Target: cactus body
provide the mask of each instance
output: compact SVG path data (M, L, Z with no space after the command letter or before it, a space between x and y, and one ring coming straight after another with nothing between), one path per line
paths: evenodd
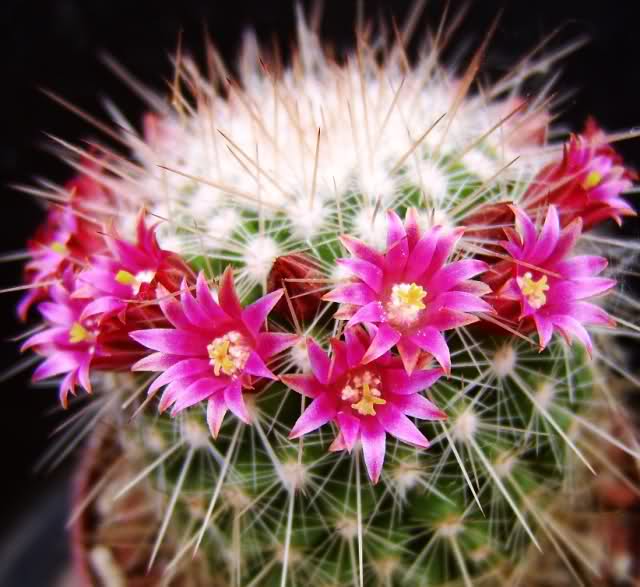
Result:
M91 529L92 561L102 577L149 563L156 584L195 585L530 585L533 551L551 548L576 577L590 560L558 515L558 504L584 470L607 466L601 446L612 442L631 455L635 452L601 428L603 401L617 402L607 386L607 349L582 326L610 327L612 320L602 307L583 301L611 290L614 280L597 276L607 264L595 255L579 257L595 245L581 230L633 212L621 195L634 179L596 126L564 145L548 140L550 115L545 92L526 103L520 96L523 82L538 69L535 59L482 92L472 87L476 58L461 76L438 64L437 46L427 45L412 66L398 44L382 49L363 43L340 64L323 53L317 36L300 21L299 50L288 68L261 58L250 38L240 61L240 80L219 88L184 57L178 64L171 104L148 94L156 110L146 117L142 135L129 128L121 135L131 151L127 162L110 153L85 153L78 166L95 189L88 197L69 189L69 234L52 236L50 265L30 266L31 278L49 270L62 277L58 292L34 290L24 305L51 295L58 307L75 304L70 318L39 308L59 331L26 343L48 358L37 377L65 373L60 398L94 380L94 410L109 424L109 446L117 455L105 475L100 516L107 528L121 517L145 527L133 535L137 555L117 546L119 536ZM99 253L77 234L81 222L109 227ZM74 266L70 250L89 260L90 269Z

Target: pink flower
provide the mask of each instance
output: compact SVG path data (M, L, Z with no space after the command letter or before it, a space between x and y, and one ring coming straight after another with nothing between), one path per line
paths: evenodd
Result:
M400 360L387 352L372 360L364 362L366 350L370 345L370 337L359 327L346 330L346 342L331 340L333 355L331 360L312 339L306 341L313 374L296 374L281 376L282 381L294 390L314 399L297 421L290 434L290 438L298 438L333 420L340 432L329 450L352 450L357 440L361 441L365 461L370 478L375 484L380 476L385 454L386 433L418 447L427 448L430 443L407 416L428 420L442 420L447 416L418 392L434 384L442 373L442 369L416 370L411 374L407 374Z
M551 164L541 171L533 186L524 196L523 206L531 215L538 208L552 203L557 207L563 227L576 217L581 217L585 231L610 217L620 224L623 216L635 215L634 208L620 195L632 187L634 181L637 177L636 173L625 167L620 156L607 141L605 135L594 120L590 118L582 135L572 136L565 148L562 160Z
M387 251L383 254L350 236L341 236L341 242L352 253L352 258L337 261L354 276L353 281L337 287L325 295L323 299L344 304L337 316L350 318L347 327L362 323L377 325L377 333L362 359L365 364L375 360L396 345L408 374L415 368L421 350L433 355L447 373L451 367L449 348L441 332L475 322L479 318L467 312L493 312L492 307L479 297L491 291L486 285L469 279L487 270L487 264L481 261L468 259L446 264L464 229L447 230L441 227L432 228L422 236L417 225L415 211L409 209L404 226L395 212L388 211Z
M172 415L204 400L208 400L207 419L212 436L217 436L227 408L244 422L250 423L250 416L244 401L243 393L254 388L254 381L260 378L277 379L265 364L271 357L294 344L297 339L295 335L262 331L268 315L283 294L282 290L272 292L245 308L241 306L234 287L231 266L222 275L218 304L214 299L203 274L198 275L195 299L184 283L179 301L168 293L162 285L158 286L158 299L163 314L174 327L131 331L131 338L155 352L133 366L133 371L162 371L161 375L153 382L149 390L150 394L166 385L159 407L161 412L173 405Z
M615 286L615 280L597 277L607 266L607 261L604 257L590 255L570 256L576 242L581 233L582 222L578 217L561 231L557 208L551 204L548 209L544 225L539 233L527 213L513 205L512 209L516 217L516 230L510 229L506 231L508 240L501 244L513 259L513 273L498 293L498 299L519 301L521 321L533 320L538 333L541 349L548 345L555 328L569 341L574 337L581 341L590 353L592 349L591 339L583 325L612 325L613 321L603 309L584 300L603 293Z
M104 205L110 195L94 180L86 174L79 174L64 186L69 195L69 201L63 206L55 204L48 209L46 219L26 246L32 258L25 266L25 283L34 285L21 299L18 306L18 316L25 321L31 306L36 302L48 298L47 286L37 287L36 284L49 282L61 276L66 267L84 262L87 256L103 249L105 245L103 238L99 233L99 224L89 221L86 217L95 217L95 213L91 210L92 203ZM96 168L97 164L89 162L86 168Z
M70 253L69 244L72 236L77 229L77 220L69 208L52 207L48 211L46 220L38 229L33 238L29 240L27 247L32 259L25 265L25 280L27 284L34 285L22 298L18 305L18 315L22 320L26 320L29 310L34 303L47 297L47 285L37 288L35 284L44 283L56 278L60 271L67 265Z
M189 269L177 254L161 249L157 242L155 231L156 226L147 227L145 223L144 211L140 211L137 224L137 242L133 244L121 238L113 231L106 238L110 255L97 255L91 258L89 268L79 274L78 280L83 285L74 295L78 297L86 297L92 300L84 310L83 317L100 315L101 319L108 318L127 309L131 301L154 300L157 285L161 284L172 293L178 289L183 278L191 273Z
M37 381L64 374L59 390L59 397L62 404L66 409L69 391L75 395L75 388L79 383L89 394L91 391L90 370L94 368L98 369L113 370L127 368L140 357L141 349L128 336L126 328L118 321L112 321L99 324L94 318L83 318L83 313L88 301L72 297L76 286L74 271L70 267L65 270L61 281L49 287L50 300L38 304L38 310L47 323L47 328L33 335L26 341L21 350L33 349L46 358L34 372L33 380Z

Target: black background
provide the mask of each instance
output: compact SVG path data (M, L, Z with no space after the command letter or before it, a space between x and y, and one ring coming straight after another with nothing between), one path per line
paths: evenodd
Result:
M175 50L179 29L183 30L183 46L202 58L204 24L225 58L232 61L245 28L253 26L263 41L270 42L274 34L286 50L294 32L294 4L276 0L250 1L182 0L178 1L2 0L0 7L0 189L3 197L0 218L0 251L20 250L41 216L41 207L33 200L8 188L10 182L31 182L36 175L62 182L71 173L42 147L46 144L43 130L76 142L97 133L86 123L59 107L37 90L46 86L89 112L106 119L100 100L108 95L137 125L144 110L143 105L98 59L99 52L106 51L138 77L160 90L172 76L168 55ZM537 1L494 2L486 0L470 3L470 10L456 39L476 41L470 46L477 46L501 7L505 9L488 54L484 70L498 74L557 27L561 30L557 42L587 35L591 42L564 60L559 90L577 90L559 120L577 129L591 113L610 131L640 125L640 80L637 2L630 0L599 2ZM48 486L49 478L33 475L32 466L43 450L60 415L47 415L57 402L54 389L29 389L27 374L0 383L0 511L6 529L13 517L29 509L30 496ZM340 50L350 46L357 3L344 0L326 0L322 31ZM9 368L18 360L17 345L7 340L23 329L14 318L15 293L0 297L1 337L0 370ZM395 16L400 22L413 3L409 1L388 2L365 0L365 16ZM20 284L20 264L0 264L0 288ZM640 140L622 143L619 147L629 162L640 168ZM436 26L444 2L431 1L422 24ZM638 234L638 222L627 223L627 234ZM450 11L459 11L464 4L451 0Z

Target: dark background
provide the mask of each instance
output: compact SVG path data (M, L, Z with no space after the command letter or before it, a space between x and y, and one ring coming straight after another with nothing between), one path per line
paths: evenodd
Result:
M172 76L168 55L175 50L179 29L183 30L183 46L202 58L204 24L226 60L232 60L245 28L254 27L263 41L270 43L274 35L286 51L294 30L294 10L292 1L176 0L168 2L143 0L1 0L0 5L0 185L3 201L0 217L0 252L21 250L42 214L39 204L7 187L10 182L30 183L36 175L63 182L71 172L42 147L46 144L43 130L76 142L97 133L86 123L53 103L37 89L47 87L89 112L106 120L100 100L108 96L136 124L143 113L143 104L99 61L98 54L105 50L137 77L160 90ZM470 10L456 39L473 41L470 46L476 48L499 10L505 8L483 70L490 75L500 73L558 26L561 34L551 46L586 34L591 42L564 60L559 90L577 90L559 120L579 130L587 114L593 114L607 130L621 130L640 124L640 79L637 1L570 2L565 0L496 2L484 0L470 3ZM51 432L61 416L50 411L57 405L54 389L29 389L27 373L1 382L0 453L1 457L0 510L5 531L23 514L34 507L32 499L54 483L51 477L33 474L33 465L48 443ZM341 51L350 46L357 3L346 0L326 0L322 31ZM0 372L11 367L19 359L15 343L7 340L24 329L13 317L17 293L0 296L1 345ZM414 2L365 0L366 17L395 16L400 22ZM20 284L20 264L4 263L0 265L0 288ZM640 168L640 139L620 144L619 148L630 163ZM432 0L421 23L435 25L445 3ZM638 234L638 223L630 222L626 229L629 235ZM459 11L464 3L451 0L450 12Z

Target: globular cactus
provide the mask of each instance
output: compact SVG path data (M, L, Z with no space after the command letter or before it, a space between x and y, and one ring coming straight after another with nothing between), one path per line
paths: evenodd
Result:
M35 190L54 200L47 222L30 246L32 257L24 273L31 287L20 308L25 318L34 302L46 325L23 345L45 357L34 379L58 376L62 404L80 387L93 394L69 435L92 432L92 456L79 481L75 532L79 565L104 584L256 585L535 585L539 578L536 551L557 553L575 582L588 582L602 571L601 560L568 521L568 503L584 504L595 473L614 470L607 455L610 445L636 459L633 437L620 437L608 424L625 410L611 383L613 371L629 376L615 352L612 335L634 335L633 299L616 287L615 275L629 263L626 243L591 231L602 222L635 213L623 195L635 178L610 144L626 135L607 135L593 121L567 141L549 140L552 102L548 85L530 100L522 98L522 85L555 59L534 54L492 86L475 88L484 46L458 74L438 63L441 35L428 36L413 63L399 40L390 44L359 34L356 49L340 62L325 53L316 34L300 18L298 49L288 66L259 53L253 36L246 39L237 81L230 81L214 49L209 47L210 76L206 78L188 58L179 54L170 102L143 90L151 109L141 133L114 111L126 157L97 145L88 151L62 141L79 175L65 187ZM608 292L609 308L592 302ZM595 253L605 245L612 264Z

